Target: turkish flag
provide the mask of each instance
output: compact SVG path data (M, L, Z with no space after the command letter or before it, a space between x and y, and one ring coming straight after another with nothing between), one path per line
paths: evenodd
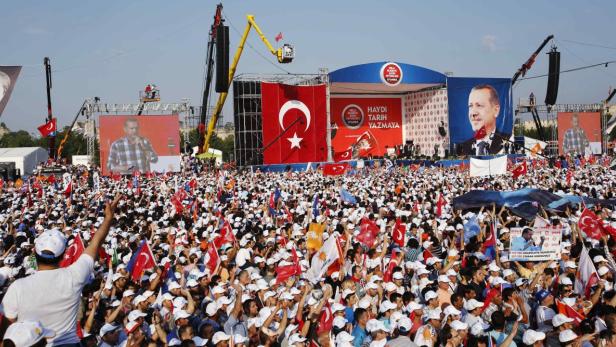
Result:
M398 266L397 253L394 249L392 252L390 256L390 260L388 264L387 270L385 272L383 276L383 281L386 282L391 282L393 273L393 269L397 266Z
M352 148L348 148L347 150L340 152L335 152L334 155L334 161L337 162L343 161L346 160L351 160L352 158Z
M339 164L324 164L321 166L323 175L328 176L333 176L340 175L344 174L347 170L350 164L346 163L341 163Z
M585 208L582 213L579 219L578 224L579 228L589 237L599 240L603 236L604 232L602 222L596 214L589 210L590 209Z
M276 284L284 283L286 280L295 275L300 275L301 273L301 269L298 264L300 263L295 263L297 264L294 264L282 266L277 267L275 270L277 274L276 280Z
M519 176L524 175L527 173L527 166L526 161L523 161L522 163L516 166L512 169L512 174L514 179L517 179Z
M573 172L571 170L567 170L566 177L566 179L567 185L571 185L571 180L573 176Z
M156 266L156 263L147 240L144 240L139 247L135 252L131 258L127 266L127 270L131 275L131 279L136 282L138 282L145 270L150 269Z
M222 228L220 230L220 235L216 237L213 241L214 244L216 248L220 248L223 244L227 243L231 243L231 244L235 243L236 239L235 235L233 234L232 229L228 221L224 221Z
M47 137L56 132L56 118L52 118L52 120L38 127L39 132L40 132L42 137Z
M207 249L206 256L207 254L207 259L205 262L206 267L207 267L212 275L214 274L217 268L220 263L220 258L217 249L214 245L213 243L209 243Z
M372 248L374 244L380 229L375 222L367 218L363 218L360 225L360 231L356 238L359 242L370 248Z
M71 196L72 192L72 180L68 182L67 186L66 186L63 194L67 197L67 198Z
M77 234L73 241L66 249L62 260L60 263L60 267L67 267L74 263L81 255L85 248L82 240L79 234Z
M396 221L394 228L392 230L392 239L398 246L403 247L404 247L405 241L405 234L406 234L405 230L406 228L405 226L401 221L399 217Z
M262 82L261 86L262 100L263 153L263 164L318 162L327 161L327 146L326 142L327 130L327 102L325 85L309 86L294 86L275 83Z
M378 143L374 135L370 131L366 131L360 135L357 139L355 145L359 150L359 157L365 157L377 149Z
M585 315L577 311L572 307L565 303L557 299L555 301L557 307L558 313L562 314L568 317L569 318L574 319L574 325L577 326L581 323L581 321L585 319Z
M439 198L437 202L437 209L436 213L437 217L440 217L442 214L442 209L445 204L446 204L446 200L444 198L442 194L439 194Z
M327 300L323 306L320 319L319 324L317 331L317 334L321 334L323 332L327 332L332 330L334 317L329 302L327 302Z

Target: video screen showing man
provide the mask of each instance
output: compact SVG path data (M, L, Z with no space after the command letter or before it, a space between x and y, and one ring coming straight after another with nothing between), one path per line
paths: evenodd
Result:
M540 243L537 245L532 237L533 230L529 228L525 228L522 232L522 235L517 237L513 238L511 244L511 251L534 251L534 252L542 250L542 246L546 238L542 237Z
M585 155L586 149L590 147L590 143L584 131L579 124L579 113L573 113L571 121L572 123L572 127L566 130L564 135L563 142L563 151L565 154L578 155Z
M109 171L124 174L131 174L135 171L144 172L148 172L152 170L150 164L158 162L158 156L148 139L139 135L139 125L137 119L133 118L129 118L125 120L123 129L124 129L125 136L114 141L111 145L109 155L107 162L107 167Z
M498 92L493 86L486 84L483 84L474 86L469 94L468 103L468 112L469 122L474 133L481 134L480 129L485 128L485 135L478 138L473 137L461 144L461 154L481 156L499 154L503 149L503 138L509 137L509 135L497 131L496 122L501 109Z

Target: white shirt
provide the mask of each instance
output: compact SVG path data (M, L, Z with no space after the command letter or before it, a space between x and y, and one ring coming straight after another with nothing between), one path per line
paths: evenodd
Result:
M6 317L10 319L40 321L44 327L53 330L56 334L54 338L50 340L48 345L55 345L79 343L76 331L77 317L82 290L93 271L94 260L88 255L83 253L77 261L67 268L61 268L54 270L39 271L30 276L20 279L10 285L2 301Z

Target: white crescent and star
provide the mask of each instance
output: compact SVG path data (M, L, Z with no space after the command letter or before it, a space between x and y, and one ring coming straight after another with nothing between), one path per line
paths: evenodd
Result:
M146 265L148 263L149 259L149 255L146 253L142 253L138 256L138 260L137 263L139 263L139 259L142 257L140 256L144 256L145 260L143 263L143 265Z
M49 131L51 131L53 128L53 122L50 122L46 130Z
M302 113L306 119L306 126L305 131L308 131L311 121L311 114L309 109L303 102L296 100L289 100L283 104L279 111L279 124L283 131L285 130L284 122L284 118L289 110L296 109ZM300 142L304 139L297 136L297 133L294 133L294 136L286 139L290 142L290 148L300 148Z

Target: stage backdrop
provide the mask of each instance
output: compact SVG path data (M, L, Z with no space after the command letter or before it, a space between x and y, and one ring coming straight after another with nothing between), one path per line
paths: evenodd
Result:
M600 112L558 112L557 121L559 154L581 154L586 155L591 154L601 154L601 142L602 138L601 131ZM574 115L577 115L577 121L574 120ZM578 124L574 126L574 121Z
M476 155L475 148L474 134L479 129L472 129L469 107L470 102L469 97L473 88L477 86L491 86L497 93L500 106L495 122L496 128L496 134L492 140L487 154L498 154L503 152L504 142L502 138L509 138L512 132L513 124L513 114L511 94L511 80L507 78L447 78L447 85L450 140L459 155ZM490 105L479 105L476 99L472 110L478 114L475 118L494 123L494 108L490 108ZM475 126L480 128L483 122L477 121ZM482 91L489 90L482 87Z
M307 86L297 86L262 82L261 88L262 94L263 159L264 164L319 162L327 160L327 143L326 139L327 129L327 102L325 85Z
M108 175L112 172L126 174L131 174L135 171L174 172L180 171L181 155L180 156L181 145L179 135L179 124L178 115L159 115L137 116L123 115L125 116L100 116L100 155L102 174ZM127 139L134 134L134 140Z
M333 152L338 153L346 151L353 146L353 157L380 156L386 153L386 147L393 147L402 144L402 110L400 98L368 98L350 97L348 98L330 98L330 107L332 127L331 131ZM357 144L358 140L365 140L366 144Z

